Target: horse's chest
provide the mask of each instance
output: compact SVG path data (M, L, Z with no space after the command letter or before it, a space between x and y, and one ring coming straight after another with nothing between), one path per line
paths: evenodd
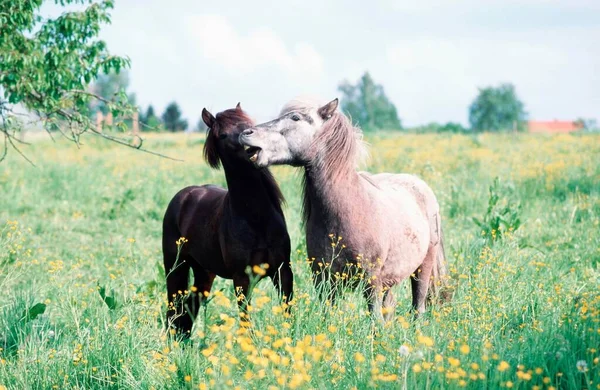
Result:
M330 264L334 268L344 267L350 264L355 265L366 266L383 259L387 255L382 246L380 241L367 234L362 233L345 229L335 226L324 227L318 224L312 224L307 227L307 249L309 258L324 262Z
M239 263L240 262L249 262L252 257L256 257L259 252L266 262L273 252L278 256L289 247L289 236L284 224L277 221L265 221L261 224L241 220L222 227L221 238L221 245L224 256L227 261Z

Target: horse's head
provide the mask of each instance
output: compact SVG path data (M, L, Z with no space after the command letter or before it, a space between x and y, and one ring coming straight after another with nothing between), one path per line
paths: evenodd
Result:
M204 156L209 165L214 168L218 168L222 160L232 158L247 161L247 156L245 151L239 140L240 134L246 129L254 125L253 121L242 109L239 102L235 108L226 110L218 113L215 118L205 107L202 112L202 119L208 128L206 141L204 147Z
M328 103L323 105L303 100L294 100L285 105L277 119L250 128L243 131L239 138L240 143L245 147L250 160L260 167L264 167L273 164L285 164L297 166L307 165L314 157L314 152L312 147L313 141L322 129L327 121L333 116L338 106L338 98Z

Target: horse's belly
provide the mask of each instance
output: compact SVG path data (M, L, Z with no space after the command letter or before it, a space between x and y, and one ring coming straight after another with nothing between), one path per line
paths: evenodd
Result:
M427 217L423 213L416 203L404 200L406 205L411 205L401 210L394 213L388 213L388 227L389 247L387 255L382 268L380 277L384 284L391 285L398 283L412 274L422 263L426 255L429 248L430 238L430 229Z

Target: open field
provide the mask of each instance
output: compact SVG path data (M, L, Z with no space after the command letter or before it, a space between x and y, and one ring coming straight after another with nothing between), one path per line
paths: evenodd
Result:
M38 165L34 168L13 152L0 166L0 363L0 389L75 389L281 388L349 389L354 388L530 388L600 389L600 135L588 135L402 135L384 134L367 137L371 153L368 170L417 173L435 189L442 207L446 248L455 292L452 303L435 307L417 323L410 320L408 281L398 288L398 305L395 319L384 327L370 321L363 298L357 293L348 293L336 308L320 304L311 283L300 217L300 175L294 168L278 167L273 170L287 198L286 216L292 241L295 299L291 317L285 317L270 283L264 280L254 292L252 330L239 329L231 282L217 279L205 316L199 316L191 344L170 343L164 332L165 291L160 244L162 217L169 200L182 187L192 184L225 184L222 171L211 170L202 159L203 135L153 135L144 143L149 149L187 160L180 163L154 157L88 137L80 150L71 144L38 140L24 150ZM517 229L494 230L493 217L504 210L503 219ZM496 176L500 178L493 192L499 200L486 219L491 186Z

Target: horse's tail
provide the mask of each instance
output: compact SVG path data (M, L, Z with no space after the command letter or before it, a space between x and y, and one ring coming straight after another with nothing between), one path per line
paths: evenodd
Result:
M429 298L430 302L437 302L442 303L450 301L452 297L452 290L450 286L449 279L446 256L445 253L443 231L441 227L441 219L438 213L437 222L439 234L439 240L437 246L437 250L435 262L430 280L429 293Z

